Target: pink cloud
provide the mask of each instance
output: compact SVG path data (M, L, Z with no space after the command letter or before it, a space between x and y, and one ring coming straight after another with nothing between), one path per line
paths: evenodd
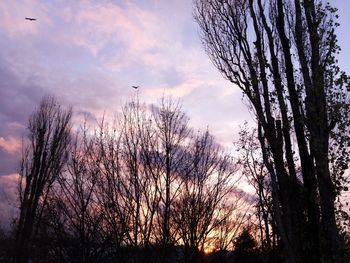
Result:
M73 30L77 33L73 38L73 42L77 45L87 49L96 56L101 49L111 42L118 42L124 45L126 50L141 51L153 47L156 43L156 38L151 37L158 23L157 19L153 14L149 13L135 5L128 4L123 8L115 4L109 3L102 5L89 2L85 2L80 7L77 14L72 18L69 11L65 10L64 15L64 19L73 23L77 27Z
M189 80L173 87L170 87L165 84L163 86L155 87L151 89L146 89L144 92L145 95L150 98L160 98L164 96L169 96L176 97L180 98L188 95L196 89L200 88L203 83L204 82L198 79L189 79Z
M17 138L10 136L8 137L0 137L0 148L7 152L7 153L14 154L19 152L21 148L21 140Z
M160 68L169 66L169 60L175 59L179 53L184 53L181 42L182 36L182 31L185 23L181 17L168 17L168 13L176 13L165 9L166 14L158 9L154 10L145 8L135 3L126 2L121 5L114 3L102 3L90 1L84 1L79 4L77 2L69 7L62 8L60 15L62 22L68 25L57 34L51 36L55 42L65 44L63 45L71 44L89 51L95 57L97 57L104 67L112 71L120 71L131 65L140 64ZM181 10L181 5L172 4L171 7L174 6ZM103 50L108 50L108 56L102 53Z

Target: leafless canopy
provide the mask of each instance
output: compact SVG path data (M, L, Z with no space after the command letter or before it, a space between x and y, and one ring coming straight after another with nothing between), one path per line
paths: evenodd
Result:
M291 262L304 262L311 254L315 263L322 259L337 262L339 242L335 216L335 197L343 178L342 175L349 160L349 150L345 142L349 137L349 102L346 89L349 78L338 68L335 57L339 49L334 32L337 25L335 9L322 1L314 0L275 0L271 1L257 0L194 0L194 15L199 27L204 48L214 64L224 77L241 89L248 100L258 122L258 135L263 153L264 163L270 175L275 213L279 228L279 232ZM309 240L311 251L301 245L304 239ZM341 150L342 154L336 154L333 149Z
M23 149L23 154L21 162L19 187L20 203L20 214L18 222L17 236L18 248L18 262L24 262L28 257L28 251L36 226L40 223L41 215L46 203L46 199L52 185L61 173L68 156L68 148L70 141L70 122L72 114L71 110L63 110L54 97L44 97L41 102L38 109L31 115L28 125L28 143Z

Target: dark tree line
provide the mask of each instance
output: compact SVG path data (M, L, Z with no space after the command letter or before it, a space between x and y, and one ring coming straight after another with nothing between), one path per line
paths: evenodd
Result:
M211 60L225 78L241 89L256 117L257 123L256 135L259 141L264 168L248 165L247 169L253 169L255 185L260 187L261 183L260 173L268 173L271 192L271 204L276 230L283 246L285 257L290 262L341 262L345 260L342 252L343 244L336 219L335 199L340 193L344 184L344 174L349 162L349 101L347 95L349 88L349 77L338 68L336 57L339 51L335 31L337 24L336 9L323 1L313 0L194 0L194 14L200 28L203 45ZM259 202L264 202L265 193L258 188ZM266 246L272 246L268 231L265 235ZM261 210L260 215L266 218L266 211ZM260 207L271 208L265 205Z
M247 224L247 208L244 208L243 192L238 191L237 185L238 179L237 166L216 142L210 132L194 132L188 125L188 118L181 110L180 104L171 99L163 99L158 106L149 107L136 100L126 104L119 115L111 122L105 118L98 122L96 127L90 127L87 121L73 131L71 121L72 111L61 108L53 97L45 97L30 119L28 127L29 135L25 145L20 174L19 191L20 197L20 214L16 224L16 241L15 254L16 262L110 262L172 262L177 259L186 262L200 262L205 249L225 251L233 248L236 238Z

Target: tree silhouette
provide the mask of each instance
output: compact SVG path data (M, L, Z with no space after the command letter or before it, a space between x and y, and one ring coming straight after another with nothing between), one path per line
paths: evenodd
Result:
M245 221L249 207L245 205L245 194L237 188L237 182L241 178L236 172L236 166L231 156L223 150L208 131L195 133L188 125L188 116L181 110L180 103L169 98L164 99L157 105L150 107L135 100L128 103L109 125L108 118L104 117L91 128L85 120L80 129L70 130L71 111L63 111L53 98L44 98L39 108L32 116L30 120L32 139L23 158L21 174L20 189L22 204L17 234L18 250L18 262L39 261L43 258L50 258L50 262L172 262L180 256L180 260L191 261L203 261L205 248L211 247L223 251L233 248L233 243ZM37 209L27 213L27 207L36 205ZM37 194L35 205L32 201L32 192ZM32 223L29 237L28 222ZM34 173L35 169L42 172Z
M236 204L241 197L237 196L231 196L238 180L234 175L237 169L232 163L229 155L225 154L215 142L209 131L196 136L192 141L188 148L188 165L184 167L183 180L179 193L174 205L174 220L175 226L178 230L178 234L185 247L185 252L186 260L193 262L199 251L203 252L206 245L209 246L209 237L219 231L219 228L222 224L231 214L236 207L230 201L231 197Z
M28 125L28 144L23 150L23 154L21 162L19 187L20 203L20 213L17 228L17 262L27 262L30 257L31 242L36 228L40 223L41 217L46 204L46 200L51 188L51 187L62 171L68 157L67 148L70 142L70 123L72 114L72 110L63 110L54 97L44 97L40 103L39 108L31 115Z
M336 22L335 9L322 1L312 0L299 1L281 0L268 1L238 0L195 0L195 16L201 31L202 40L206 51L216 67L227 79L241 89L248 100L258 122L258 136L262 150L264 163L270 175L271 180L273 208L279 232L288 258L291 262L318 261L339 262L339 236L336 222L334 201L344 169L340 164L349 159L349 149L343 142L349 138L349 104L346 98L346 88L349 78L338 68L335 57L339 49L337 45L335 32ZM336 154L330 145L331 140L341 149L341 156ZM331 175L330 167L336 166Z

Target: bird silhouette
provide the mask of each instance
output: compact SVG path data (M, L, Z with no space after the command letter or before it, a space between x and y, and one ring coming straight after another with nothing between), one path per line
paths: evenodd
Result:
M32 21L36 21L38 19L33 18L25 17L26 20Z
M138 86L132 86L132 88L137 89L140 87Z

